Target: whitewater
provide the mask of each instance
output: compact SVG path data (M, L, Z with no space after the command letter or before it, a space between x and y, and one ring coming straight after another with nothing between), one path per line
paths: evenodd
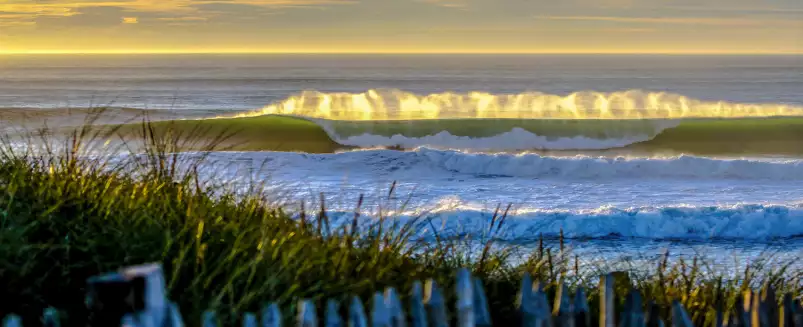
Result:
M719 159L692 157L642 158L547 157L535 154L482 154L421 148L412 151L367 150L321 155L276 152L254 153L214 153L210 158L216 180L229 180L233 186L240 182L245 187L255 181L270 181L272 193L281 194L275 199L297 209L301 201L314 208L322 193L334 217L350 221L356 201L362 195L366 197L365 209L374 214L382 207L386 214L393 211L396 223L423 217L434 222L440 234L481 235L497 206L511 206L505 230L497 236L509 241L522 241L542 235L555 236L562 230L570 238L588 238L621 237L660 240L743 240L766 241L803 237L803 161L788 159ZM388 188L396 181L394 200L387 199Z

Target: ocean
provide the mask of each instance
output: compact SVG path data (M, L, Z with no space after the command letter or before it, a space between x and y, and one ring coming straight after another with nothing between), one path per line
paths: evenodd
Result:
M667 249L676 254L704 254L724 269L732 269L769 251L788 258L803 255L803 56L562 55L12 55L0 59L0 128L18 124L20 115L49 118L52 124L76 124L61 113L65 109L103 106L179 119L195 120L228 118L253 119L270 113L312 121L343 149L326 153L258 151L224 151L213 153L205 174L225 178L235 187L245 180L264 180L279 201L294 209L303 201L314 207L322 192L333 217L350 217L360 195L366 196L366 220L381 209L402 221L418 217L430 218L442 233L482 236L496 208L511 205L505 227L497 236L502 241L532 247L539 236L554 237L563 230L575 252L607 258L654 258ZM396 182L395 197L386 196L392 183Z

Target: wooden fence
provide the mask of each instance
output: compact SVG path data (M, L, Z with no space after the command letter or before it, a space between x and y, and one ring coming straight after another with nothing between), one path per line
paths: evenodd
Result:
M161 266L154 264L124 268L118 272L94 277L88 280L87 305L92 315L90 326L171 327L185 326L175 303L169 301L165 292L165 282ZM443 292L433 281L425 283L414 283L408 309L405 310L395 289L389 288L383 293L376 293L371 301L370 317L359 297L354 297L349 305L347 317L341 316L338 302L329 300L320 320L314 303L306 299L299 302L295 326L358 327L448 327L447 306ZM579 288L572 297L565 285L559 286L552 307L542 286L525 274L517 301L522 327L592 327L591 314L584 289ZM803 308L798 300L794 300L791 294L785 294L779 307L774 290L768 288L761 294L751 291L745 292L733 312L717 312L713 327L803 327ZM646 313L642 310L643 302L640 294L634 290L629 293L617 322L614 312L614 276L610 274L600 277L599 327L665 327L664 323L658 315L658 307L653 303L648 304ZM472 277L468 270L462 268L457 274L455 315L458 327L489 327L493 324L481 281ZM242 318L242 327L279 327L285 322L278 305L274 303L265 306L259 314L247 313ZM693 327L691 320L681 303L674 300L671 309L672 327ZM43 321L45 326L61 326L56 310L49 309L44 312ZM219 327L215 312L208 311L201 318L203 327ZM13 314L3 320L3 327L22 327L21 319Z

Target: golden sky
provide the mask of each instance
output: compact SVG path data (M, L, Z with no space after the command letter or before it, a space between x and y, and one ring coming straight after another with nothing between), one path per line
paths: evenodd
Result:
M803 1L799 0L0 0L0 52L370 52L459 52L504 53L578 52L583 53L803 53Z

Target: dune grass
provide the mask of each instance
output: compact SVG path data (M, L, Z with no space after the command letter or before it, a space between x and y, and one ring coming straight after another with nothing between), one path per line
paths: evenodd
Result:
M604 272L604 267L585 267L590 258L574 258L558 244L545 244L529 255L523 264L512 264L510 259L519 249L493 243L493 231L503 227L504 214L489 219L489 236L480 240L438 238L436 242L415 241L409 237L417 223L382 230L383 225L330 227L325 208L311 210L297 220L267 202L258 183L247 196L236 196L226 189L224 181L217 184L200 180L196 169L204 157L188 163L174 152L186 146L179 140L197 132L188 130L167 132L157 123L140 126L141 143L148 145L132 160L111 160L111 156L83 156L94 143L82 141L93 135L85 128L75 133L59 148L50 148L45 154L0 146L0 283L5 289L0 305L0 316L12 313L22 314L28 325L35 325L43 307L51 306L61 309L69 326L85 325L84 290L86 278L124 266L152 262L163 263L172 300L177 301L188 325L197 326L203 309L216 309L230 325L241 312L258 310L265 301L278 301L287 311L285 317L293 317L294 303L304 297L320 302L328 297L344 300L353 294L367 300L373 292L394 285L403 294L408 294L413 281L434 278L451 296L455 269L464 266L484 280L495 326L512 326L518 323L514 304L522 273L529 272L552 293L560 279L573 287L586 286L593 310L598 306L594 277ZM702 260L694 259L675 263L657 262L648 274L632 271L629 278L645 297L667 308L672 298L680 298L697 325L709 321L720 303L731 307L738 292L769 282L779 291L801 296L800 271L789 271L783 263L771 266L755 261L735 279L710 271ZM222 132L217 140L200 147L210 151L226 139ZM474 241L486 244L474 252L466 244Z

